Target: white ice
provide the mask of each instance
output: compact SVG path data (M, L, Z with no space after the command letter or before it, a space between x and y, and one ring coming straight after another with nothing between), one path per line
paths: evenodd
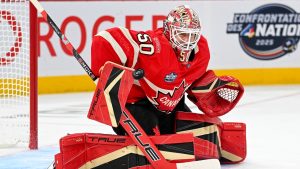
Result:
M248 151L246 160L240 164L230 165L223 165L221 169L295 169L300 168L300 134L298 126L300 123L300 111L298 110L300 106L300 85L292 86L266 86L246 87L244 96L235 109L228 114L222 117L222 121L241 122L247 123L247 137ZM4 149L0 149L0 169L44 169L48 167L53 160L54 155L58 152L58 139L69 133L79 133L83 132L102 133L112 134L113 132L111 128L102 124L89 120L86 116L93 93L77 93L73 94L40 95L39 99L39 150L32 151L16 147ZM193 104L189 103L195 113L199 111Z

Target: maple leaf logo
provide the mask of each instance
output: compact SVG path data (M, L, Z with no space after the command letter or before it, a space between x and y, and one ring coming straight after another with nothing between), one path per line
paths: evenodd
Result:
M185 92L188 88L190 86L185 84L185 80L183 80L181 84L177 87L174 87L173 91L171 92L164 93L158 90L155 97L151 98L153 99L155 103L154 106L159 110L166 113L170 113L175 107L184 95Z

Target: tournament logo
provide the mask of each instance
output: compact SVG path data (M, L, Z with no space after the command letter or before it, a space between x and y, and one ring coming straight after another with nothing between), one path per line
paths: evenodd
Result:
M164 82L169 82L169 83L174 81L177 77L177 74L173 72L171 73L167 75L166 75L164 80L166 81Z
M295 51L299 40L300 34L300 14L291 8L285 5L279 4L269 4L258 7L249 13L235 13L233 19L233 23L227 23L227 33L235 33L239 34L239 41L242 48L248 55L254 58L262 60L269 60L281 57L288 53Z

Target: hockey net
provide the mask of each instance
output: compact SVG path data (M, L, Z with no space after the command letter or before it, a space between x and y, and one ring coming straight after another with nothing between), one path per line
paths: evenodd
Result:
M1 0L0 3L0 148L5 148L15 146L28 146L32 149L37 148L37 91L36 55L34 51L36 42L35 41L35 33L31 32L36 30L36 11L30 4L30 0Z

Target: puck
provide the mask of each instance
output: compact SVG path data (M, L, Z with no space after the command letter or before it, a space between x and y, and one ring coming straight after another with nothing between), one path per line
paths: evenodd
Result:
M134 79L138 80L144 77L144 70L142 69L135 69L137 70L133 71L133 75Z

